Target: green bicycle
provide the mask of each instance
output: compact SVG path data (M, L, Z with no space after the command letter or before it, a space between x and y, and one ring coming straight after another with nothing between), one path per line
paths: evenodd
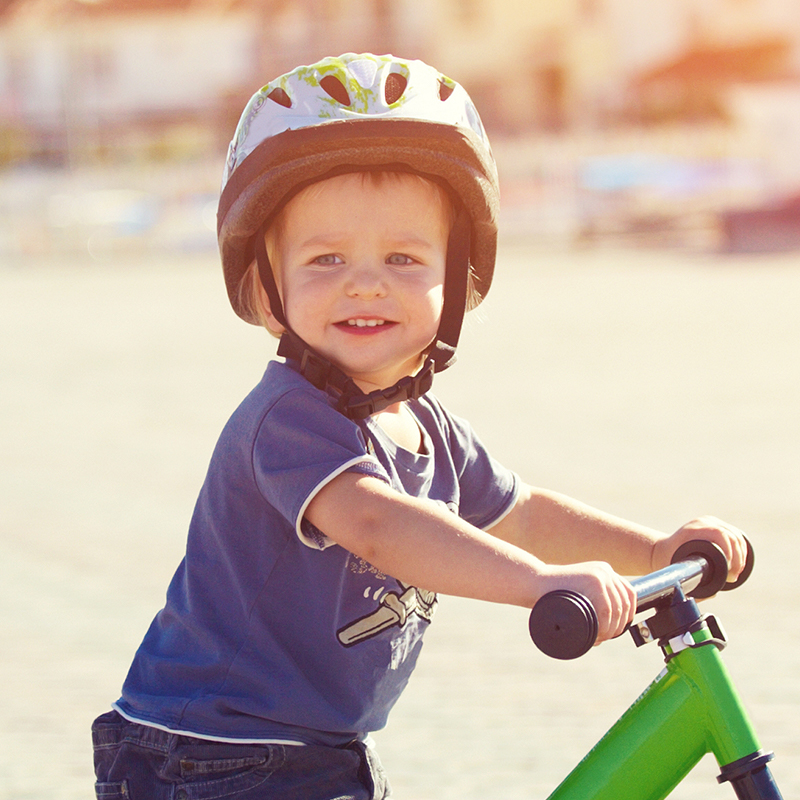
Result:
M637 647L656 640L664 653L666 666L646 690L551 795L548 800L660 800L667 797L706 753L713 753L720 767L719 783L730 782L739 800L782 800L768 766L773 754L763 750L720 655L726 638L715 616L701 614L695 600L741 585L751 574L755 557L750 546L745 570L734 584L725 583L728 569L723 553L710 542L696 541L681 546L669 567L632 581L637 593L637 613L654 610L653 615L629 628ZM571 591L556 591L542 597L531 612L529 626L534 643L547 655L562 659L576 658L587 652L597 639L597 617L588 599Z

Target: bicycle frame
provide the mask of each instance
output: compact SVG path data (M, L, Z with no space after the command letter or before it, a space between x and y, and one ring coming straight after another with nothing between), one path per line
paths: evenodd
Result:
M730 782L739 800L782 800L767 765L773 754L764 752L720 655L726 639L714 616L702 616L694 600L685 598L681 583L688 574L687 587L698 573L684 564L675 565L679 579L667 593L662 586L649 607L658 608L655 615L630 630L638 647L657 638L666 658L666 667L646 690L550 796L548 800L661 800L669 795L705 754L712 752L721 768L718 782ZM565 626L563 617L552 625L560 637L575 621L573 617ZM646 584L653 576L642 579ZM702 559L696 562L703 569Z

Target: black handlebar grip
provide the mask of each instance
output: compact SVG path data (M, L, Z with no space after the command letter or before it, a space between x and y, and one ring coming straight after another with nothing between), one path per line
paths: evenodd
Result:
M681 545L672 556L671 564L676 564L695 558L702 558L705 563L702 580L694 589L687 593L690 597L700 599L711 597L721 590L725 583L728 572L728 563L722 550L715 544L707 540L692 540Z
M699 556L703 557L707 563L704 577L699 586L688 594L698 599L710 597L721 591L727 591L740 587L750 576L754 567L754 550L750 541L745 537L747 548L746 561L743 570L735 581L727 582L728 565L724 555L718 546L707 540L696 540L685 543L677 549L672 558L672 564Z
M529 629L532 640L541 651L552 658L567 660L578 658L590 650L598 636L598 620L591 602L581 594L568 590L556 590L545 595L538 600L530 614Z

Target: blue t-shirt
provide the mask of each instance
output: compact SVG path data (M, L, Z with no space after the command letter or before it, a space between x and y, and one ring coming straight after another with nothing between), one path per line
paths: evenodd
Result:
M517 478L492 460L466 422L451 416L430 394L408 404L422 431L423 452L414 454L397 446L371 419L355 423L334 410L326 394L312 386L291 365L271 362L262 380L237 409L220 435L190 526L186 554L169 587L165 607L157 614L135 657L116 708L129 719L201 738L248 742L343 743L383 727L388 713L410 678L437 596L423 588L404 585L330 540L302 517L305 509L322 486L346 470L373 475L402 492L441 503L480 529L489 527L511 509L517 495Z

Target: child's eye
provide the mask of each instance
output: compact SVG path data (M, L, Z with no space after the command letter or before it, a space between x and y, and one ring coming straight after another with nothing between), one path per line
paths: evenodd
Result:
M312 263L324 266L334 266L343 263L342 259L335 254L326 254L315 257L312 261Z
M386 258L386 263L393 266L409 266L416 263L415 259L402 253L393 253Z

